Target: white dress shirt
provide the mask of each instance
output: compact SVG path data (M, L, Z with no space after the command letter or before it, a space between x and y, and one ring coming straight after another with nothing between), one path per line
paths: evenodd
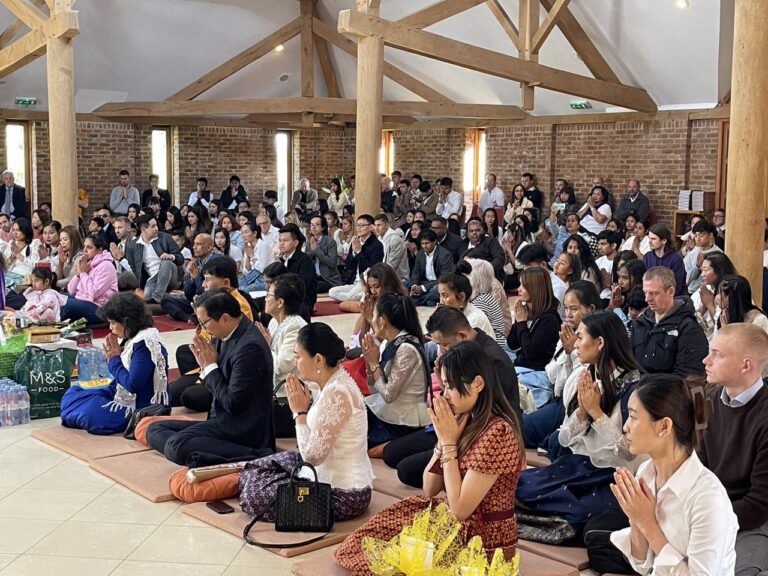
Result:
M480 195L478 202L478 211L481 215L487 208L504 207L504 195L502 190L497 186L492 189L493 190L484 189Z
M277 241L279 236L279 230L276 226L271 226L269 232L263 235L261 239L257 244L254 251L257 261L255 267L258 271L263 272L265 267L275 261L274 254L274 250L277 245Z
M631 553L630 528L614 532L610 536L611 541L627 558L635 570L643 575L652 573L656 576L678 576L693 575L722 576L734 574L736 555L734 547L738 530L738 521L731 502L724 487L716 476L701 464L695 450L661 488L656 488L656 472L653 461L647 461L640 466L636 477L643 478L656 498L656 517L660 528L668 542L656 556L649 546L645 559L634 558Z
M430 253L425 253L426 259L425 273L427 281L436 281L437 279L434 269L434 256L436 248Z
M448 219L453 214L461 214L462 195L458 192L452 190L452 191L447 194L445 202L438 202L436 209L436 213L446 219Z
M152 243L158 238L156 237L147 243L140 235L137 239L137 244L144 246L144 254L143 263L147 270L149 279L153 277L159 272L161 260L153 248Z

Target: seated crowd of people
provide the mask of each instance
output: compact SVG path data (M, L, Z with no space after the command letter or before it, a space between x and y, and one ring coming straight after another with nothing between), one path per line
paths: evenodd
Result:
M366 535L389 540L435 497L442 496L465 529L461 538L482 535L485 550L513 554L519 537L554 544L585 544L592 568L600 572L758 575L768 570L768 394L762 378L768 374L768 316L753 303L751 287L723 251L724 223L697 217L689 233L678 240L664 224L652 223L653 211L637 180L631 180L617 206L601 178L595 178L582 204L566 180L557 180L547 219L539 221L545 198L528 172L507 196L489 174L475 214L466 219L463 197L446 176L433 185L416 174L406 180L397 172L382 178L380 214L354 213L354 192L335 179L324 196L304 178L285 210L269 190L261 204L252 203L236 175L216 200L202 177L186 205L176 210L166 192L152 187L140 199L124 173L107 206L95 212L84 240L76 228L57 226L43 210L31 223L17 217L5 247L6 305L30 308L55 298L61 317L109 322L111 333L103 346L114 382L98 389L69 388L62 403L62 424L102 435L123 430L131 412L159 402L208 413L205 421L166 419L149 424L146 442L173 462L190 467L272 458L315 465L320 480L332 484L337 518L353 518L367 509L374 481L370 458L382 458L403 483L423 489L425 497L402 500L355 531L336 551L337 563L359 574L368 569L361 542ZM169 384L167 352L148 312L147 303L196 328L190 342L176 349L180 378ZM327 324L311 320L318 293L326 292L357 317L350 342L344 342ZM273 395L284 395L292 414L299 453L276 454ZM527 469L525 449L539 449L550 465ZM423 327L416 306L436 306ZM517 294L510 307L507 291Z

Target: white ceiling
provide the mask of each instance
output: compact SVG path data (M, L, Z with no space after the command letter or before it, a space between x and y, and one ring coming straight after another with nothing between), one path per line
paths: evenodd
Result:
M299 1L289 0L77 0L81 32L75 42L77 112L89 112L108 101L162 100L298 16ZM733 0L691 0L689 9L677 9L674 0L572 0L568 6L622 81L645 89L661 108L713 106L730 88ZM460 103L519 104L519 89L516 83L386 47L384 58ZM201 95L200 99L282 97L300 95L299 37L287 42L283 53L272 52ZM474 8L429 27L429 31L515 56L516 50L484 3ZM36 96L39 102L35 109L45 109L47 100L44 57L0 80L0 108L13 108L15 96ZM541 49L539 61L545 65L586 75L591 74L556 27ZM331 49L343 97L355 98L356 60L336 48ZM569 96L537 88L534 114L570 114ZM382 0L381 17L395 19L428 5L435 0ZM354 8L354 0L318 0L320 13L327 22L335 22L339 10ZM421 100L385 77L384 98L392 100ZM316 95L327 95L320 68L316 62ZM500 0L513 20L517 21L517 0ZM15 18L0 3L0 31ZM593 110L601 111L612 107L593 101ZM288 81L278 81L282 74L290 74Z

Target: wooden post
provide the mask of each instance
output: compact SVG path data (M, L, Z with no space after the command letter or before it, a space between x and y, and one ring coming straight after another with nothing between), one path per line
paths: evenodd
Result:
M77 196L78 182L76 152L76 122L74 76L74 49L71 38L62 36L49 39L47 43L47 74L51 187L53 214L63 225L78 225ZM70 11L72 0L56 0L52 4L52 16L57 12Z
M768 37L765 33L764 22L768 21L768 3L763 0L736 0L735 12L730 131L728 166L726 227L726 251L740 274L748 279L751 285L753 298L759 306L762 298L762 265L764 225L764 208L766 204L766 190L760 183L768 182L768 133L764 130L768 122L768 75L764 74L768 66Z
M519 5L519 57L528 61L538 62L538 53L533 51L533 38L538 28L540 7L539 0L520 0ZM533 110L534 106L534 87L527 83L521 81L521 108L524 110Z
M380 179L378 167L379 152L382 140L383 59L383 50L384 46L382 38L377 36L360 37L358 44L357 71L357 92L356 157L355 172L356 178L355 213L375 215L380 212ZM378 2L367 0L357 0L357 10L374 16L379 16Z

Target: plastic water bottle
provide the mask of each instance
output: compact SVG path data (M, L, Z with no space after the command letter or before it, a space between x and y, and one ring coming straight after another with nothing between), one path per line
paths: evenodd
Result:
M111 378L106 357L102 349L95 348L91 348L94 352L94 359L95 373L94 377L96 378L105 379L103 378L109 379Z
M78 380L81 382L86 382L94 379L93 368L91 360L93 348L78 348Z
M20 424L27 424L31 421L30 414L30 399L28 391L25 386L19 386L19 398L21 418Z

